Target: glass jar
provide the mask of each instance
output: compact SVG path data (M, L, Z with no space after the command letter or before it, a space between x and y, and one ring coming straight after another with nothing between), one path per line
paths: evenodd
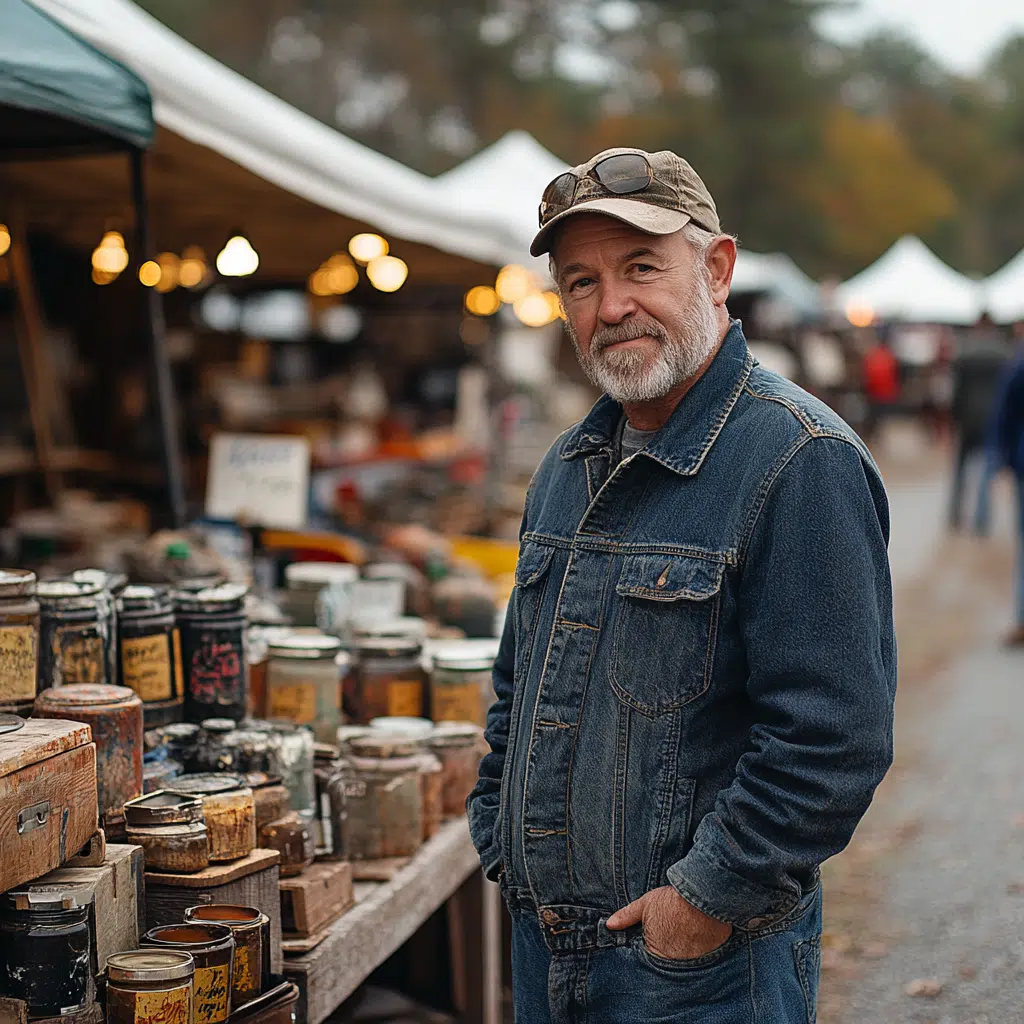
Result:
M446 721L472 722L482 727L486 725L487 712L494 700L492 678L495 656L483 648L476 640L450 641L435 646L431 652L432 669L430 674L431 690L431 716L435 722Z
M367 637L358 643L354 668L349 674L345 688L346 706L350 708L353 721L360 724L369 722L373 718L387 716L422 717L425 710L425 676L421 663L422 645L412 638L389 638Z
M198 722L210 717L226 717L238 722L246 716L248 707L247 651L245 642L246 618L244 608L246 589L241 585L226 584L214 588L193 592L177 591L174 596L175 613L180 633L184 684L184 715L187 721Z
M249 669L249 696L250 714L257 718L263 718L267 716L266 695L266 678L269 656L269 645L292 635L293 631L290 627L259 625L251 625L246 632L247 657Z
M341 723L341 683L348 658L341 650L341 643L338 638L321 634L294 633L269 645L266 684L266 704L269 718L287 720L312 727L316 738L322 742L332 742Z
M195 964L190 953L171 950L133 950L109 955L106 962L106 1024L191 1024L193 1017L193 983Z
M40 608L39 690L71 684L109 684L111 679L109 675L106 649L110 620L107 608L109 600L102 588L94 583L80 583L69 580L41 581L35 589Z
M166 590L150 586L129 586L122 591L116 601L119 657L119 672L121 684L134 690L143 701L145 728L153 728L181 720L183 711L182 665L180 637L176 627L171 596Z
M483 733L479 726L472 723L447 722L440 724L426 741L426 745L442 764L442 795L443 813L445 817L455 817L465 813L466 800L476 784L479 772L479 764L484 751Z
M312 730L283 720L252 720L247 723L247 729L264 733L269 738L273 756L272 768L268 769L280 775L283 783L288 790L292 809L312 817L315 813L314 741Z
M18 569L0 569L0 713L25 715L30 713L37 693L40 608L35 596L37 580L34 572Z
M81 906L75 891L53 888L10 891L0 898L0 991L9 996L26 1001L31 1017L56 1017L84 1007L91 1001L90 935L88 921L88 906Z
M285 567L286 589L281 598L282 609L292 620L295 626L317 627L339 635L347 623L352 584L360 577L356 566L346 563L318 562L297 562ZM322 598L328 589L330 599L325 603Z

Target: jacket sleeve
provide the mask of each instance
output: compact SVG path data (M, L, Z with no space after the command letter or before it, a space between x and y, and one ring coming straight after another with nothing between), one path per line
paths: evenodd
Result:
M892 760L892 732L896 669L891 580L887 554L889 526L887 499L875 466L853 441L830 435L803 439L768 473L741 558L735 598L748 667L747 691L753 719L746 752L739 758L735 777L697 827L691 851L668 869L669 882L693 905L713 917L749 930L766 927L787 915L813 883L819 864L845 847Z

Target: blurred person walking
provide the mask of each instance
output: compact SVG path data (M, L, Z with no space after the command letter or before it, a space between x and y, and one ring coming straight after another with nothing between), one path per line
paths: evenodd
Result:
M882 421L888 418L896 408L901 392L899 364L886 340L873 331L873 340L864 355L862 367L864 392L867 405L867 413L863 429L864 439L870 443L875 440Z
M992 413L988 450L989 464L995 469L1006 467L1013 473L1017 498L1018 552L1016 611L1016 624L1007 638L1008 646L1024 646L1024 322L1018 322L1013 329L1015 352L1004 373L998 389Z
M890 516L880 475L866 447L831 409L750 357L742 329L726 309L736 254L735 240L722 232L713 199L691 166L673 153L611 149L555 179L544 192L533 254L549 253L579 361L604 394L584 420L559 437L538 468L527 497L516 580L493 678L498 699L488 718L489 752L467 806L472 834L487 876L498 881L512 914L515 1019L532 1024L578 1021L805 1024L814 1017L820 961L821 903L819 864L845 846L891 761L896 662L887 544Z
M990 490L995 467L991 459L987 457L987 434L1002 376L1009 354L1000 332L987 314L983 314L979 321L967 334L953 363L953 390L951 414L956 435L952 485L950 498L949 523L953 530L959 529L963 523L964 499L969 464L977 464L978 481L972 519L975 532L985 535L989 529Z

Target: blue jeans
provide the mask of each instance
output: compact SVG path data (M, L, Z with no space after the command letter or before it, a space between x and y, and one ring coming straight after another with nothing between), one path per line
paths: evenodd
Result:
M670 961L648 952L639 927L618 934L601 929L607 945L599 941L597 948L575 952L550 954L534 917L513 911L512 953L515 1024L789 1024L815 1024L820 965L821 887L805 896L791 916L774 927L753 933L735 931L723 946L698 960Z

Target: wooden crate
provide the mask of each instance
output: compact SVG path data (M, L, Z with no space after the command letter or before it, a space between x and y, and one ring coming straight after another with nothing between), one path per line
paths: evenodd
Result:
M20 730L0 735L0 892L17 887L59 867L86 844L97 829L96 753L89 725L59 720L28 719Z
M51 872L25 888L30 891L43 887L71 888L91 893L92 902L89 914L93 976L103 973L107 956L113 953L136 949L144 927L143 871L144 867L142 847L129 845L107 844L104 863L96 867L67 867Z
M304 870L301 875L280 880L282 927L287 936L306 937L320 931L352 906L354 901L352 865L344 861L315 863Z
M160 925L178 923L189 906L207 903L222 903L256 907L268 915L271 925L271 969L273 973L282 973L281 936L281 910L279 886L279 851L258 848L246 857L233 862L211 865L202 871L186 875L176 875L153 872L145 872L146 930Z

